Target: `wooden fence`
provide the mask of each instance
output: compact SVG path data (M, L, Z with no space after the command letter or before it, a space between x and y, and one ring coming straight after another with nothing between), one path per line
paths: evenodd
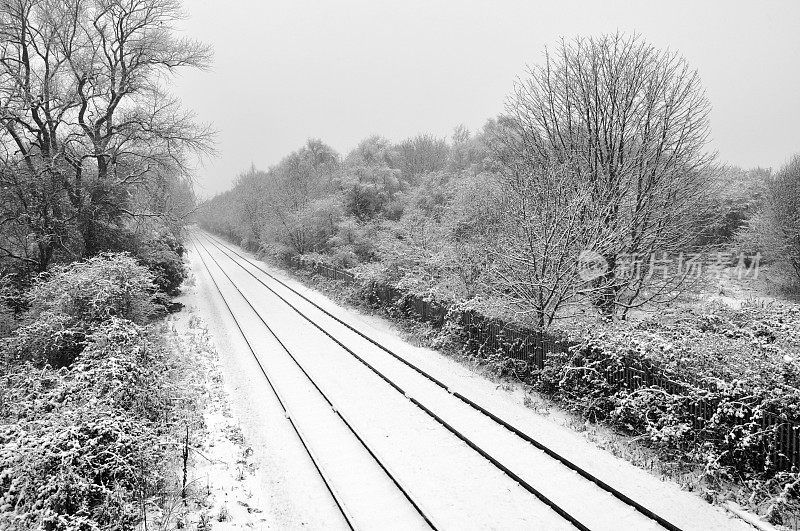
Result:
M477 341L486 348L495 351L500 350L506 355L517 360L530 362L538 369L543 369L548 354L567 352L569 344L540 331L522 329L495 319L489 319L474 311L466 311L454 316L467 332L469 339ZM775 413L764 411L759 420L762 430L775 429L775 439L763 449L778 469L800 468L800 424ZM386 306L395 305L407 314L413 313L421 320L442 327L449 311L447 305L405 292L393 286L373 282L368 286L371 302ZM685 395L692 388L688 384L674 381L663 375L633 367L622 367L616 370L608 370L605 376L609 383L619 385L631 390L647 387L658 387L673 395ZM328 265L306 260L296 259L295 264L300 268L310 270L324 277L353 284L356 280L353 274ZM693 419L695 428L699 428L714 415L717 408L713 401L702 400L697 402L687 402L686 407Z

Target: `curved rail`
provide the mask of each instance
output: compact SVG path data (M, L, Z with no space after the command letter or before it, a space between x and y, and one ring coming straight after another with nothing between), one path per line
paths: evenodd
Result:
M218 243L218 239L204 233L205 237L224 254L228 255L227 250L248 263L285 288L329 317L372 344L468 405L507 429L517 436L621 501L671 531L681 531L680 528L584 469L489 410L455 390L431 374L360 331L323 308L260 266L227 245ZM233 262L246 271L254 278L299 314L371 369L394 388L405 394L400 387L395 384L311 320L295 307L240 264L231 258ZM450 431L454 431L425 407L409 397L415 403L446 426ZM457 433L456 434L471 446L473 444ZM482 450L475 449L483 454ZM501 469L506 468L500 465Z

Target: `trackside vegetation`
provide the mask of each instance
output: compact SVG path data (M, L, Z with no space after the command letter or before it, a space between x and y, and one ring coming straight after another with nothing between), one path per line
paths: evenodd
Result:
M164 490L169 467L164 465L177 453L179 439L175 429L182 389L177 376L181 371L151 323L165 311L158 301L154 274L130 255L108 253L52 269L36 277L25 295L26 310L18 319L16 328L0 341L4 368L0 399L0 528L20 530L38 528L55 530L132 529L141 519L152 496Z

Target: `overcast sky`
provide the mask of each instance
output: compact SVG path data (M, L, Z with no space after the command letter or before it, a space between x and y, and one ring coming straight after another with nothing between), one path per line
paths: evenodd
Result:
M252 163L265 169L315 136L344 154L364 138L376 132L394 141L425 132L446 138L461 122L474 131L500 112L515 79L527 65L540 62L545 46L555 46L561 36L592 35L614 31L637 32L655 46L679 51L700 74L713 108L711 149L719 152L720 160L744 166L779 166L793 153L800 152L800 0L770 1L693 0L661 2L651 1L412 1L184 0L188 18L184 24L186 34L212 45L216 56L210 72L186 72L176 79L172 90L205 122L210 122L218 132L218 156L197 170L198 191L203 197L227 189L234 177Z

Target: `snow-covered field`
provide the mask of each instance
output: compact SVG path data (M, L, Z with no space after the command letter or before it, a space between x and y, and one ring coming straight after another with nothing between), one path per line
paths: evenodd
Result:
M310 316L338 339L466 435L591 529L632 529L659 528L653 522L549 458L492 421L460 406L451 396L323 314L246 262L243 269L205 240L205 260L278 391L286 396L287 408L301 426L347 506L366 529L424 527L408 503L353 440L253 311L251 303L280 339L391 471L443 529L550 529L571 527L566 521L432 419L272 294L259 279ZM196 283L184 302L207 322L209 339L220 355L214 363L221 375L233 422L241 427L245 447L251 447L253 495L247 503L263 528L344 528L345 522L290 425L203 265L197 247L189 255ZM752 529L749 525L668 482L664 482L594 446L578 434L524 406L522 392L504 390L460 364L429 349L415 347L402 340L390 322L343 308L278 271L268 271L341 319L428 372L683 529ZM211 255L242 290L239 294L211 259ZM211 433L214 418L207 421Z

